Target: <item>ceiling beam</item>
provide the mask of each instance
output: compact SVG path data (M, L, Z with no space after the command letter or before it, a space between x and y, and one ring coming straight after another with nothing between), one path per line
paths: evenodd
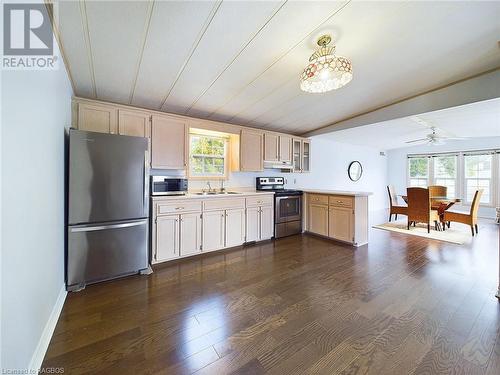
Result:
M500 98L500 67L498 67L487 71L414 96L400 100L396 102L364 112L308 132L302 135L307 137L362 126L429 112L496 98Z

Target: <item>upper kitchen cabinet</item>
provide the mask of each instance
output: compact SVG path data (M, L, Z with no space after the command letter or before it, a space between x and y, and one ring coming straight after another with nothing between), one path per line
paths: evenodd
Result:
M279 159L279 146L280 148L279 139L279 135L274 134L270 133L265 133L264 136L264 161L278 161Z
M294 138L292 142L292 150L293 168L293 172L301 172L302 158L302 151L301 153L302 145L302 140L295 138Z
M241 130L239 146L239 155L235 155L239 158L239 170L244 171L263 171L263 134L262 132L247 130Z
M118 111L117 108L111 105L106 105L86 103L78 103L77 109L78 113L77 118L77 128L81 130L105 133L116 134L118 129L117 115Z
M161 169L185 169L187 164L186 150L187 136L187 125L185 120L166 116L152 115L152 128L151 132L152 144L151 167Z
M118 109L118 133L121 135L125 135L142 137L151 138L151 125L150 123L151 115L146 112Z
M288 163L292 161L292 138L288 136L283 135L279 135L279 161Z
M310 172L310 141L306 140L303 140L302 143L301 152L302 156L301 167L301 172L305 173Z

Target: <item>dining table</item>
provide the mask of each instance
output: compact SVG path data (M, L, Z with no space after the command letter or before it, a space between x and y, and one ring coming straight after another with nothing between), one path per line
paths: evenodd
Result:
M434 196L430 198L431 200L431 204L432 208L437 210L440 218L441 223L443 223L443 216L445 211L451 208L454 204L459 203L463 200L460 198L445 196ZM408 200L407 195L398 195L403 199L406 204L408 204Z

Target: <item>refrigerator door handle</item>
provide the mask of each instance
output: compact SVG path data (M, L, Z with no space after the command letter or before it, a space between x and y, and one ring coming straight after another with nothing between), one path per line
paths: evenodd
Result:
M70 228L70 232L83 232L96 231L110 229L117 229L138 226L146 224L147 224L147 220L141 220L141 221L125 223L114 224L106 225L90 226L78 227L74 227Z

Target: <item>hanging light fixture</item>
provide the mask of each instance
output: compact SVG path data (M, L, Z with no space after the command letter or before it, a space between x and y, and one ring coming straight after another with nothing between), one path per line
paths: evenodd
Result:
M335 46L328 46L332 38L328 35L323 35L318 39L317 43L319 47L309 59L309 63L302 73L300 86L301 90L311 93L322 93L337 89L342 87L351 81L353 76L351 62L346 57L335 56Z

